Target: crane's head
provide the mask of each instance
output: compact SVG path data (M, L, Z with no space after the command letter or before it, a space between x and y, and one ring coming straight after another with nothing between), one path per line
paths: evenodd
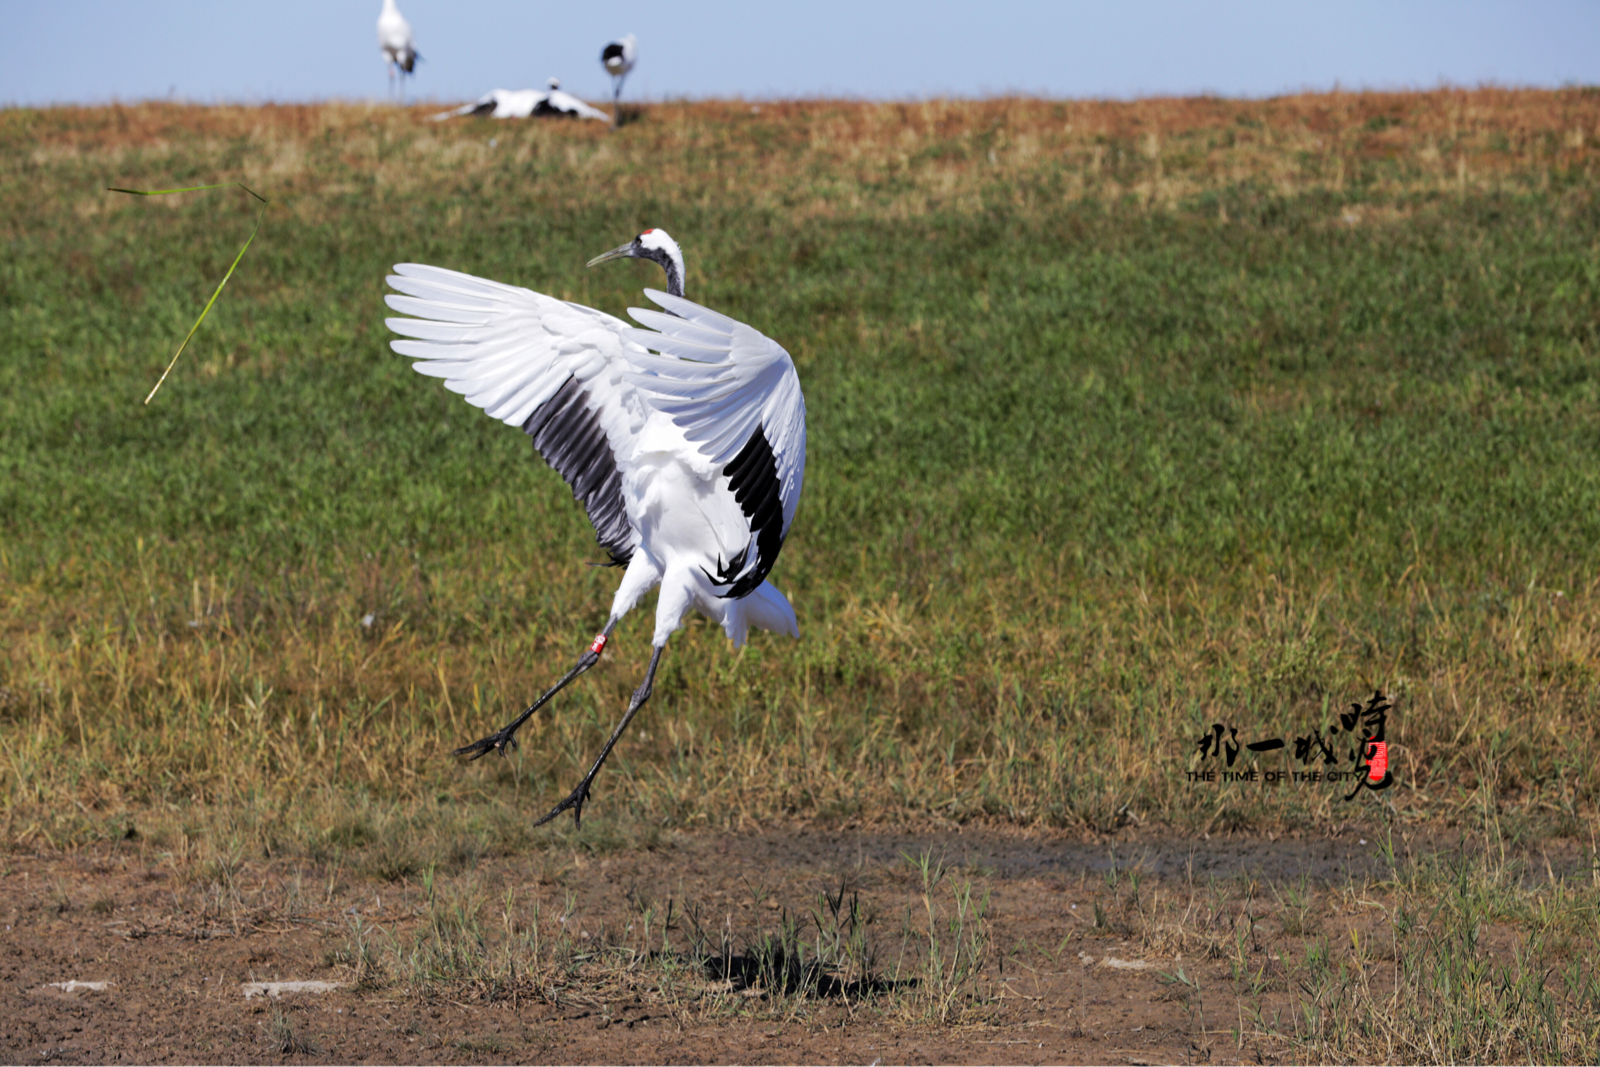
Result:
M666 275L668 293L675 296L684 296L685 267L682 252L677 244L663 229L647 229L630 242L594 258L587 264L591 267L606 261L619 258L635 258L652 260L662 267Z

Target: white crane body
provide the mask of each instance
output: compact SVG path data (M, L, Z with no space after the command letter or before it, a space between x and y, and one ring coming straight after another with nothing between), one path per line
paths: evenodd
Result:
M571 808L578 819L593 776L649 692L662 649L691 609L718 623L736 646L743 645L751 627L798 637L798 621L787 599L766 579L793 521L803 483L805 455L804 402L792 360L782 348L757 330L671 293L645 292L662 310L629 309L643 330L602 312L509 285L431 266L400 264L388 281L398 293L385 298L392 309L416 317L387 319L389 328L411 339L392 341L393 349L494 417L526 432L543 458L568 482L613 564L625 566L605 628L574 670L503 731L459 751L474 758L494 749L504 753L521 723L573 678L594 664L617 622L651 590L659 587L651 667L627 714L583 783L545 819ZM682 293L682 255L665 231L653 230L592 262L624 256L654 259L665 268L670 288Z
M613 125L620 124L621 119L620 104L620 92L628 74L633 70L637 60L637 41L635 35L629 34L624 37L608 42L602 49L601 58L602 66L613 79Z
M476 115L501 119L523 119L531 117L564 117L609 121L612 117L559 88L559 80L551 77L547 90L516 90L494 89L474 102L431 116L435 122L457 117Z
M516 90L494 89L474 102L431 116L434 121L442 121L455 117L475 115L500 119L529 118L547 95L544 91L532 89Z
M625 77L633 68L637 59L637 41L635 35L631 34L609 42L602 48L601 61L608 73L615 77Z
M384 0L383 8L377 21L377 33L380 52L384 55L392 86L398 74L403 99L405 77L414 73L416 62L420 57L416 50L413 32L409 23L399 11L394 0Z

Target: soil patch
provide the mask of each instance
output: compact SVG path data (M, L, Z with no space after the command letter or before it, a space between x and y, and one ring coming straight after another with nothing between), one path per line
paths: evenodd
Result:
M1288 912L1339 915L1335 886L1370 883L1384 862L1375 842L1352 838L1177 840L1154 836L1087 841L985 831L904 834L799 828L755 834L672 836L659 848L594 854L564 846L485 862L455 874L389 882L357 878L303 861L270 860L194 872L137 842L104 851L10 857L0 882L0 1055L12 1062L1101 1062L1273 1061L1291 1055L1285 1041L1239 1026L1244 1002L1203 916L1229 913L1229 899L1256 913L1245 951L1269 965L1293 947ZM632 956L574 953L560 976L498 990L360 974L351 946L423 944L446 910L502 909L506 915L579 945L640 946ZM860 898L876 953L874 996L847 995L843 983L779 992L693 957L691 927L720 932L721 944L752 959L762 934L848 893ZM920 999L931 909L944 924L955 914L945 897L962 889L985 904L981 960L942 1023ZM685 961L675 987L663 979L631 980L668 954ZM665 928L639 937L647 911ZM930 865L943 879L925 893Z

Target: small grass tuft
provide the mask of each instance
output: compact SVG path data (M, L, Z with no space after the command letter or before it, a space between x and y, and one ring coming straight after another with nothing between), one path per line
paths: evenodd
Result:
M289 1013L281 1007L272 1006L268 1022L264 1025L263 1041L269 1051L278 1054L288 1056L311 1055L320 1051L317 1045L310 1040L301 1029L296 1027Z

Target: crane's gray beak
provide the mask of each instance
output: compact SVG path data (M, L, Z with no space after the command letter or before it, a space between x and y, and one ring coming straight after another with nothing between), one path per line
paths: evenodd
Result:
M586 266L592 267L601 263L618 258L632 257L634 250L634 242L630 242L600 255L590 260Z

